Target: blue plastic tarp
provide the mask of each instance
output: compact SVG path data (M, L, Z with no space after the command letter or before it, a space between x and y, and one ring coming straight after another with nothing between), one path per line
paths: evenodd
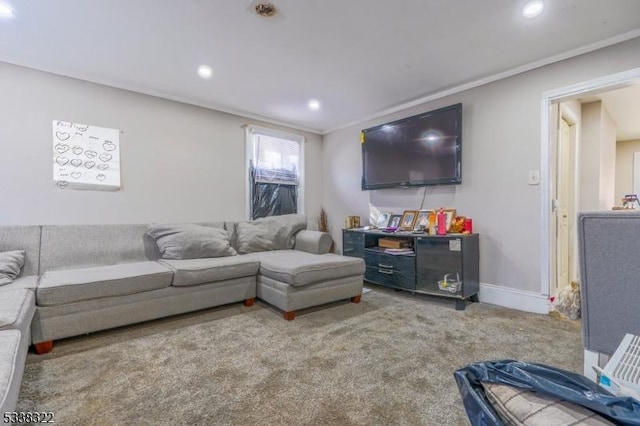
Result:
M454 374L467 414L472 425L493 425L500 426L505 425L487 399L482 388L482 382L509 385L517 388L531 390L552 397L562 399L587 408L620 425L640 425L640 401L630 397L616 397L584 376L564 370L540 364L511 360L501 360L474 363L458 370Z

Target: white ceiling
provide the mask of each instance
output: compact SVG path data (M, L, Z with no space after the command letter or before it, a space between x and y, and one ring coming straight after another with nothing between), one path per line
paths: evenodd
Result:
M514 69L525 69L640 35L640 0L545 0L545 10L540 17L528 21L520 15L524 0L271 0L280 12L269 19L255 15L256 0L192 0L170 1L146 0L0 0L14 8L15 18L0 20L0 61L8 62L257 118L322 133L369 118L440 91ZM199 64L209 64L214 70L214 78L202 81L195 73ZM322 101L321 111L313 112L305 106L312 97Z

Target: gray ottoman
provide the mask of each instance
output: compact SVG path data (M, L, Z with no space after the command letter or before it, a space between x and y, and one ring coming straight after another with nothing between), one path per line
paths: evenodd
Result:
M350 298L353 303L358 303L362 292L365 264L362 259L332 254L313 254L298 250L278 250L256 253L249 255L260 260L260 269L257 279L257 297L282 310L286 320L293 320L297 310Z

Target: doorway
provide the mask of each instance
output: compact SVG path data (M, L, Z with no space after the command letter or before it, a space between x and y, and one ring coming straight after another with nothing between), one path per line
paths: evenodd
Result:
M581 117L575 114L576 106L580 112L580 100L588 100L589 96L630 86L640 84L640 68L635 69L544 93L542 101L542 112L541 177L544 184L541 186L542 231L541 260L542 273L541 294L548 296L553 296L572 280L578 280L577 232L576 215L580 209L581 175L580 149Z

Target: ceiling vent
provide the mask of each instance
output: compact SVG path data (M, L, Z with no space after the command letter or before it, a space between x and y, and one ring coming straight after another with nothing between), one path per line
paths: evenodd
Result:
M276 12L276 7L271 3L259 3L255 8L257 14L264 17L269 17L273 16Z

